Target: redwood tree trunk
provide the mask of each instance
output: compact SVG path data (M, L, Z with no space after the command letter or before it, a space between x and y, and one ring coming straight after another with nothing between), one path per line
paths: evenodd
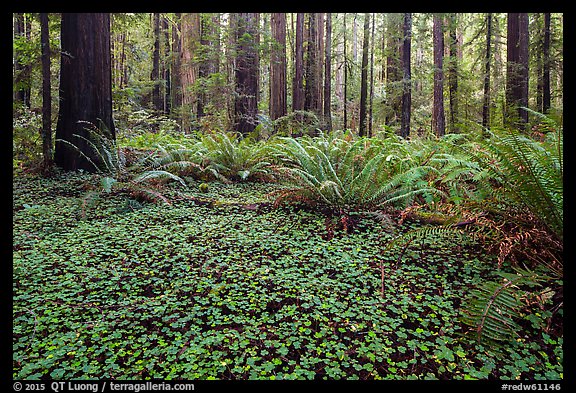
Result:
M456 28L457 26L457 14L454 13L449 16L449 55L450 59L449 63L448 74L449 103L450 111L450 132L454 133L458 131L456 126L458 119L458 44L457 46L458 40Z
M434 84L433 107L432 130L437 136L441 136L445 135L445 119L444 106L443 87L444 83L443 60L444 45L442 16L434 15L433 20L433 46L434 68Z
M523 129L528 121L528 111L521 109L528 106L528 17L527 13L509 13L507 24L507 62L506 95L506 120L508 125L517 127Z
M237 33L236 37L237 41L237 52L235 76L236 88L235 113L235 124L236 130L245 136L252 132L255 128L257 124L258 100L259 60L257 47L258 43L258 13L240 13L238 20Z
M198 79L199 69L197 58L200 39L200 18L198 13L185 13L181 17L180 72L180 81L179 86L181 94L181 103L182 107L181 122L182 129L186 132L190 132L193 127L193 121L196 120L198 96L194 91L195 84Z
M319 114L321 113L321 96L320 98L321 75L318 71L318 66L319 62L318 57L320 56L319 49L318 35L317 30L318 26L317 19L320 15L317 13L309 13L308 22L308 42L306 54L305 83L305 94L304 109Z
M52 142L51 119L51 103L50 58L49 31L49 22L47 13L40 13L41 35L42 57L42 78L43 82L42 89L42 138L43 164L45 170L50 167L52 163Z
M359 136L367 136L367 109L368 81L368 59L369 37L370 17L370 13L365 13L364 22L364 32L362 53L361 74L360 108L359 131Z
M162 26L164 46L164 54L162 70L162 78L165 84L165 88L162 100L163 106L163 112L166 114L170 113L171 107L171 103L170 99L171 95L171 81L170 62L167 60L170 58L171 50L171 44L169 26L169 20L165 15L162 19Z
M292 107L293 111L302 110L304 109L304 86L303 82L304 74L304 48L303 44L304 38L304 13L298 13L296 21L295 48L295 62L294 66L295 74L293 82L293 100Z
M400 116L401 96L401 89L398 87L401 81L400 64L400 54L401 38L400 40L401 24L399 14L387 14L387 19L386 26L387 30L386 49L386 92L387 112L385 122L388 126Z
M411 116L411 40L412 18L411 13L404 13L403 43L401 52L402 58L403 80L402 110L401 121L401 131L400 133L403 138L409 137Z
M160 81L160 13L154 13L153 16L154 43L153 56L153 67L151 73L150 78L154 85L152 93L152 105L155 112L158 113L162 112L163 108L161 96Z
M551 106L550 76L550 37L551 13L544 13L544 31L543 54L543 78L542 82L543 96L542 109L543 113L547 113Z
M528 13L520 13L519 24L519 63L521 64L520 75L520 98L519 102L521 107L528 108L529 82L529 22ZM519 116L522 123L521 127L524 128L528 122L528 113L525 109L519 108Z
M492 14L488 13L486 17L487 26L486 29L486 42L485 63L484 86L483 103L482 126L485 128L489 127L490 123L490 87L491 49L492 25Z
M324 81L324 102L323 111L324 121L326 125L326 129L330 130L332 129L331 110L331 40L332 34L331 13L327 13L326 16L325 60Z
M115 131L112 114L111 64L110 41L110 17L108 13L63 13L61 27L61 46L62 50L60 74L60 106L55 138L67 141L73 144L82 152L98 165L101 161L99 155L95 153L87 142L73 135L77 134L88 139L92 138L91 132L96 129L99 134L109 139L115 139ZM95 172L94 166L77 151L64 143L58 141L55 146L55 164L66 170L82 169Z
M175 13L175 23L172 28L172 39L173 43L172 54L172 62L171 66L172 70L171 77L171 108L179 108L182 104L181 72L181 41L179 34L181 31L181 13Z
M286 13L273 13L271 17L271 30L273 41L271 52L270 69L270 118L274 120L286 115L287 111L286 69L287 71L286 56Z

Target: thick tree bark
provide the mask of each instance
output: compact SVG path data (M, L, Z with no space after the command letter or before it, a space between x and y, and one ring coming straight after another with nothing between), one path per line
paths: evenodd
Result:
M507 24L507 59L506 92L506 125L524 129L528 120L528 111L521 109L528 106L528 17L527 13L509 13Z
M542 109L543 113L548 113L550 109L551 105L550 75L550 52L551 18L551 13L544 13L544 31L543 54L543 79L542 84L543 96Z
M412 19L411 13L404 13L403 42L401 54L402 56L403 82L402 110L400 135L404 138L409 138L411 115L411 41Z
M164 48L164 57L162 63L162 78L165 84L165 88L162 101L163 103L163 112L166 114L170 113L171 107L171 103L170 99L171 95L171 65L169 60L171 52L171 44L169 26L169 20L165 15L162 19L162 25Z
M321 95L320 97L322 82L321 68L319 66L321 61L319 58L321 55L318 28L318 19L321 15L317 13L308 13L308 36L306 56L305 81L305 92L304 109L318 114L322 114Z
M163 109L163 107L160 90L161 92L160 83L161 85L160 76L160 13L153 13L152 24L153 24L154 40L154 46L152 60L153 58L153 65L151 73L150 78L153 83L152 100L152 106L155 112L160 113Z
M91 141L95 129L102 137L115 140L115 131L112 114L111 64L110 47L110 17L108 13L63 13L61 27L61 45L62 49L60 75L60 104L58 121L56 131L56 138L64 140L73 144L97 165L101 163L100 157L85 140L74 136L76 134ZM82 169L95 172L94 166L77 151L66 144L57 141L55 148L55 164L66 170Z
M347 51L346 38L346 34L347 30L346 25L346 13L344 13L343 20L343 25L344 29L343 30L343 66L344 70L343 105L343 129L346 130L348 125L347 112L347 97L348 97L347 93L348 71Z
M286 85L287 81L286 76L287 69L286 58L286 13L273 13L271 16L271 30L273 41L271 52L270 69L270 98L269 103L270 117L273 121L287 114L287 94Z
M42 139L43 165L45 169L49 168L52 164L52 142L51 119L51 93L50 54L48 13L40 13L41 36L42 58L42 78L43 82L42 87L42 133L41 131Z
M171 91L171 108L180 108L182 104L181 70L181 37L180 39L181 31L181 13L175 13L175 22L172 28L172 39L173 43L172 54L172 58Z
M486 40L485 63L484 83L483 100L482 125L484 128L488 128L490 125L490 80L491 58L491 49L492 27L492 14L488 13L486 17Z
M373 136L373 109L374 87L374 56L375 36L375 32L376 18L375 13L372 13L372 22L373 20L371 31L371 44L370 67L370 83L369 92L368 113L368 117L369 121L368 126L368 136Z
M401 40L400 36L402 30L400 18L400 14L388 14L386 26L387 31L386 48L386 89L387 113L385 122L388 126L400 116L402 88L400 87L401 81L400 49L401 45Z
M325 24L324 26L325 13L317 13L316 24L317 24L316 29L317 39L316 37L317 49L317 54L315 68L316 78L317 82L315 87L316 89L316 95L318 96L318 100L316 110L319 116L323 120L322 116L323 112L323 89L324 67L324 54L325 56L324 42Z
M199 66L196 60L200 38L200 15L197 13L187 13L182 15L181 19L180 76L180 88L182 100L181 102L182 106L181 123L182 129L186 132L191 131L193 121L196 120L198 100L198 95L194 90L199 74Z
M440 137L445 135L445 124L444 101L443 90L444 92L444 83L443 60L444 46L443 29L442 16L435 14L433 18L433 46L434 68L434 83L433 108L432 129L435 134Z
M293 103L292 107L293 111L304 110L304 98L305 94L303 81L304 77L304 13L298 13L296 21L295 48L294 70L295 74L293 82Z
M520 13L519 22L519 63L521 64L520 85L520 106L526 108L528 107L529 85L529 22L528 13ZM528 122L528 111L520 108L519 114L524 129Z
M457 24L457 14L451 13L449 19L449 35L450 39L449 44L449 55L450 59L449 63L448 74L449 104L450 110L450 132L454 133L457 132L458 110L458 47Z
M367 106L368 84L367 82L368 78L368 59L369 39L370 17L370 13L365 13L364 20L364 32L362 52L361 75L360 107L359 122L359 136L367 136Z
M236 130L245 136L252 132L255 128L257 124L259 75L259 59L257 47L258 43L258 13L240 13L238 18L237 35L237 52L235 77L236 85L235 116L235 126Z
M327 130L332 130L331 99L331 52L332 28L331 13L327 13L326 16L325 60L324 79L324 102L323 113L325 125Z

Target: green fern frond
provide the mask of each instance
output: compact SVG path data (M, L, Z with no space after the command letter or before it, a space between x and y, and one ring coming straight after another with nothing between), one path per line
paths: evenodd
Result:
M166 179L166 178L178 181L181 184L185 187L187 186L183 179L178 176L171 173L167 171L161 170L149 170L135 177L133 181L136 183L140 183L146 181L154 179Z
M469 296L465 298L462 306L460 318L462 322L471 327L478 343L484 340L492 342L508 341L517 336L520 328L515 319L519 317L523 305L521 300L524 292L521 288L525 286L539 286L541 281L548 278L530 271L518 269L516 274L497 272L502 278L501 280L486 281L470 292Z

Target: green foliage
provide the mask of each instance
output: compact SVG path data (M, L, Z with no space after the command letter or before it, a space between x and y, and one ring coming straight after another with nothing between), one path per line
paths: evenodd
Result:
M522 211L528 211L550 232L556 235L559 239L563 239L563 129L555 129L547 134L544 142L539 142L529 137L512 130L506 131L499 135L493 133L486 145L492 159L496 160L496 165L489 165L485 158L482 163L492 170L492 176L503 186L495 192L502 191L501 198L503 202L513 202L509 210Z
M272 129L268 131L268 135L290 136L297 135L305 135L312 136L318 132L316 131L322 127L320 120L314 112L299 110L288 113L288 114L277 119L272 122Z
M463 322L473 327L476 338L479 343L483 340L500 341L507 341L517 338L521 329L516 320L520 315L523 308L522 299L525 294L525 286L533 287L550 278L537 273L517 268L516 274L497 272L503 279L496 281L486 281L471 292L461 316Z
M42 160L42 143L40 133L42 122L41 114L30 111L25 105L15 105L14 111L21 114L13 119L13 169L18 169L24 166L29 166Z
M398 255L386 251L392 238L379 219L366 217L350 235L325 239L325 218L321 213L291 208L251 210L243 206L267 202L266 194L283 186L266 183L212 183L204 197L216 201L211 204L194 204L184 196L197 196L197 186L182 190L177 183L167 185L165 193L174 202L170 205L141 204L113 191L97 201L82 221L70 213L83 195L83 185L101 176L64 172L53 178L22 176L14 178L13 213L13 375L15 379L61 378L66 379L372 379L562 379L563 338L550 331L544 334L537 320L524 326L521 340L492 348L462 335L463 327L458 323L459 305L469 288L493 277L494 256L487 255L470 239L417 237L421 245L407 248L398 264ZM421 225L405 222L396 232L416 231ZM380 292L382 268L387 278L383 298Z
M354 139L349 136L344 138L321 134L317 137L289 138L279 138L279 143L270 147L281 164L279 171L285 174L294 188L288 193L280 196L309 201L327 206L337 211L348 211L352 209L368 209L385 205L407 206L418 194L432 195L441 192L429 184L426 177L436 169L424 163L421 164L405 153L404 146L394 138L381 140L376 138Z
M56 142L62 143L76 151L93 166L95 172L100 173L113 175L115 177L122 177L126 172L126 162L125 157L114 138L110 138L107 130L100 130L93 124L89 122L81 121L78 123L86 124L85 130L87 131L87 136L76 134L71 135L80 142L84 142L88 146L90 151L84 151L78 147L73 142L62 139L56 139Z
M270 164L267 160L266 152L264 148L264 144L256 142L248 138L241 138L235 134L219 133L221 134L209 134L202 137L201 142L205 150L205 162L207 162L206 169L213 174L215 178L222 180L243 181L256 179L270 175Z
M201 179L211 179L223 181L247 181L270 178L272 174L264 142L256 142L249 138L241 138L235 134L222 134L204 134L198 138L190 137L175 139L175 143L167 144L161 144L155 141L165 138L161 136L154 140L149 148L153 147L153 153L148 155L144 161L149 167L158 170L166 170L181 176L190 176ZM145 142L142 147L146 146Z
M93 128L87 137L75 134L73 136L86 142L98 159L94 160L70 141L59 139L57 141L67 144L76 150L90 163L91 163L98 173L113 176L104 178L110 180L103 180L102 184L105 190L109 193L112 184L110 179L118 181L125 181L131 177L136 170L138 175L133 177L132 181L138 183L154 179L169 179L176 180L184 186L186 186L185 182L178 176L167 171L162 168L158 169L155 161L155 168L141 172L142 168L148 169L146 163L150 157L145 157L130 168L126 167L126 157L116 140L107 136L92 125Z

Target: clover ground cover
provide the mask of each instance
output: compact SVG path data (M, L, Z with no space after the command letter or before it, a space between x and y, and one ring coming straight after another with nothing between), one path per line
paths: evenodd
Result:
M458 321L460 302L474 284L491 275L495 258L484 255L474 243L446 239L411 245L398 262L398 254L385 252L385 246L395 235L377 219L363 218L354 232L326 238L324 215L294 207L247 209L235 202L260 203L274 186L263 184L210 184L209 197L223 202L201 206L172 194L173 205L145 204L137 209L121 210L127 196L112 194L94 203L85 215L80 215L83 184L92 180L88 175L71 175L53 179L22 177L14 180L13 215L13 375L15 379L152 379L450 379L487 378L558 379L562 377L562 341L536 330L509 345L494 348L480 345L464 335L464 326ZM384 294L380 289L384 270Z

